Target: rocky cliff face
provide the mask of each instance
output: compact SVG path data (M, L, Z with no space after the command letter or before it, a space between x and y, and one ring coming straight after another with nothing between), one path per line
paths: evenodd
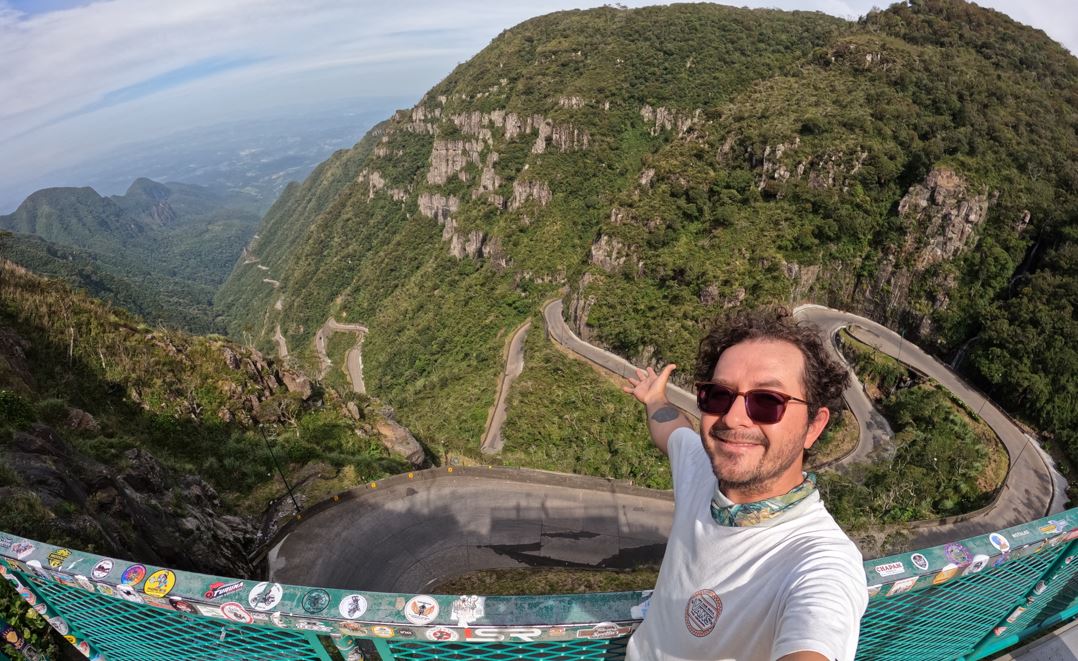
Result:
M226 513L215 490L196 475L180 475L166 470L147 450L133 449L123 453L120 471L81 454L64 441L57 430L44 425L35 425L26 432L16 432L12 444L0 448L0 462L14 472L20 484L0 488L0 499L28 492L35 494L53 517L50 524L61 535L83 540L101 540L100 553L169 567L243 577L252 576L253 570L246 557L255 544L255 529L250 521ZM73 417L87 423L85 411Z
M854 296L863 296L863 307L875 317L892 326L902 325L900 316L909 312L908 300L914 283L920 283L939 292L931 304L931 309L918 311L914 318L917 335L930 338L933 330L931 319L932 313L947 306L949 299L948 293L955 285L955 273L946 271L934 272L934 267L948 263L973 245L978 229L986 219L989 205L987 191L974 191L961 176L951 169L939 168L931 171L923 182L912 185L897 206L904 229L904 240L884 254L875 278L861 285Z

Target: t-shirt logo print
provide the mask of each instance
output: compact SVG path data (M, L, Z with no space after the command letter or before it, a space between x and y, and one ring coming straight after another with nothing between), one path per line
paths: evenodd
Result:
M706 636L713 631L723 608L721 600L715 592L705 588L694 593L687 601L684 618L686 627L693 636L700 637Z

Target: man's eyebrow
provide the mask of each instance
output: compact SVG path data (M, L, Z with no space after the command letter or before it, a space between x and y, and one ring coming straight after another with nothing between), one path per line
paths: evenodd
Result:
M768 387L773 388L777 387L780 388L787 387L787 384L777 379L772 378L760 381L754 382L754 387Z

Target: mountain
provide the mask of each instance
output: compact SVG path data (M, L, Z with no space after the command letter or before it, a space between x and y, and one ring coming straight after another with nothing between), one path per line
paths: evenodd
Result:
M205 572L248 577L253 571L247 556L294 511L278 472L282 470L301 505L412 465L390 455L379 431L386 423L378 402L351 394L342 395L246 348L217 336L204 337L150 327L136 317L53 280L38 276L8 261L0 259L0 497L7 506L0 509L0 530L110 555Z
M122 196L101 197L91 187L41 189L30 196L11 214L0 217L0 228L17 234L0 237L5 257L42 274L61 276L154 322L205 333L216 328L211 299L258 225L257 201L242 193L223 193L200 186L172 183L166 185L139 177Z
M820 14L696 5L560 12L528 21L504 32L425 95L415 107L395 113L350 150L337 152L300 185L287 187L216 298L233 337L249 337L267 352L278 325L291 350L290 365L315 370L314 334L330 316L366 325L363 362L367 390L391 402L420 441L474 456L495 394L506 335L530 317L541 329L540 304L564 294L568 319L578 333L642 365L677 362L676 379L685 384L704 323L719 310L740 304L817 302L871 316L951 361L1002 403L1078 460L1075 237L1078 232L1078 60L1043 34L995 12L958 0L917 0L847 22ZM622 403L566 395L579 386L556 359L528 363L518 382L534 386L510 393L505 456L589 455L589 471L654 482L646 438L617 424L604 436L601 422L622 415ZM565 452L547 453L551 431L563 438ZM612 458L616 450L634 458L631 466Z

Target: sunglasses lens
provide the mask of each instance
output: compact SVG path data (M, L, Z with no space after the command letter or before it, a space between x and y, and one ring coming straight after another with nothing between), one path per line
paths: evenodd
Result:
M725 415L729 410L733 402L736 397L736 393L726 387L711 383L707 383L698 385L697 399L698 407L702 412L714 415Z
M779 422L783 416L787 402L777 394L765 391L748 392L746 397L747 413L752 420L761 424L773 424Z

